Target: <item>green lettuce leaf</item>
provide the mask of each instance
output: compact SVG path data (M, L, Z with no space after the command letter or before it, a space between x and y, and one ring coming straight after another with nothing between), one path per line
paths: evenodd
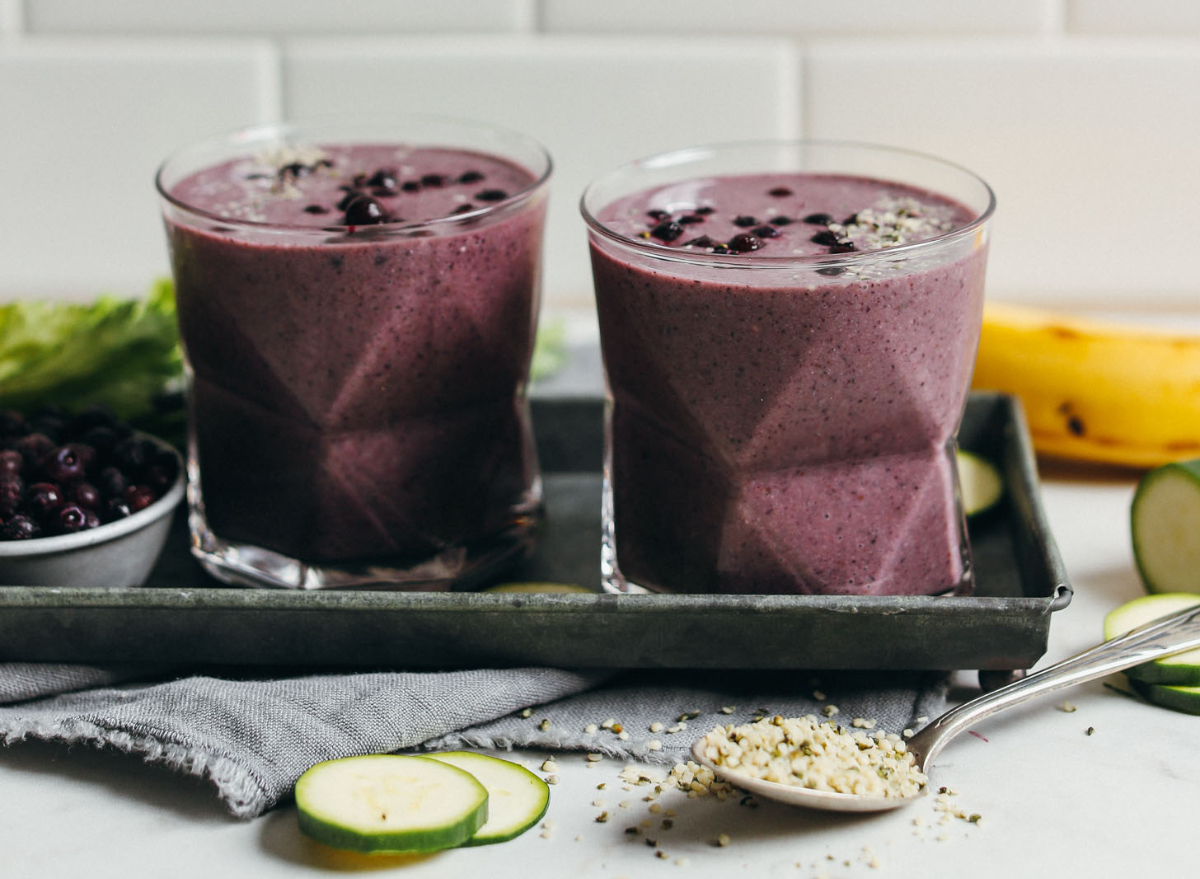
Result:
M156 281L147 299L123 299L105 295L90 304L79 304L20 301L0 306L0 407L28 411L42 404L57 404L73 411L93 402L110 406L119 417L132 421L157 414L156 399L182 375L182 362L177 333L173 287L169 280Z

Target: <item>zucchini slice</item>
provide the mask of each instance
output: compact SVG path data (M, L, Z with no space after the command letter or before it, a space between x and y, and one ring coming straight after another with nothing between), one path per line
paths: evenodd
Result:
M995 507L1003 495L1003 481L997 467L985 459L971 452L957 450L957 462L962 500L965 512L968 517L979 515Z
M1145 474L1138 485L1131 507L1131 526L1133 549L1138 571L1148 592L1155 593L1177 592L1200 593L1200 459L1164 465Z
M366 853L429 852L458 846L469 840L488 821L488 792L468 771L421 756L367 755L318 763L305 772L296 783L295 795L301 832L330 847Z
M513 839L535 825L547 811L549 800L549 788L545 782L527 769L509 761L471 752L456 751L428 754L430 758L462 769L470 773L484 785L489 795L489 820L465 845L471 846L498 843Z
M1142 596L1113 610L1104 619L1104 639L1110 640L1135 628L1167 615L1200 604L1200 594L1172 593ZM1181 685L1190 687L1200 685L1200 648L1155 660L1126 670L1124 674L1131 679L1150 684Z
M1130 682L1138 693L1151 703L1178 711L1200 715L1200 687L1192 686L1174 686L1146 683L1132 678Z

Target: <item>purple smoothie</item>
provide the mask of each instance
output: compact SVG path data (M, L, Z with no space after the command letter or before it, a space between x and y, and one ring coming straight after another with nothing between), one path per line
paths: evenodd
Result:
M888 249L944 235L976 218L966 207L930 192L869 178L794 173L700 178L636 193L605 206L596 217L602 226L641 245L630 246L593 233L591 253L609 392L612 524L617 582L679 592L861 594L923 594L965 588L967 557L951 456L978 340L986 251L982 239L939 252L886 259ZM855 266L837 262L844 254L882 253Z
M222 539L263 547L297 559L316 561L388 558L417 561L498 535L538 510L541 496L525 395L536 318L545 199L530 171L497 157L460 150L376 145L330 145L218 163L172 185L166 220L185 353L190 367L192 420L207 526Z

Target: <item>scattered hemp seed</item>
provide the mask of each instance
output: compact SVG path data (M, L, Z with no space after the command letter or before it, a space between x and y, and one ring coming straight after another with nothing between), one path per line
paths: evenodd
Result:
M682 857L675 859L674 863L678 866L686 866L689 862L686 857Z
M602 722L600 726L601 728L606 730L611 729L616 722L614 718L608 718Z
M552 773L557 772L558 767L553 758L547 758L541 766L541 770L545 772Z
M550 727L550 721L547 719L542 719L539 725L539 729L543 731L547 731Z
M885 798L899 798L917 795L924 787L927 780L899 736L885 734L881 731L848 731L830 721L819 722L815 716L785 719L779 724L769 721L715 728L702 739L705 757L715 764L746 776L811 789ZM680 782L689 777L682 773Z
M656 848L658 844L657 839L648 836L644 838L644 843L647 847Z
M657 721L650 724L649 731L656 733L661 731L664 727L662 723Z
M674 821L669 818L662 820L661 825L662 830L668 830L672 829L674 825Z
M826 701L826 695L823 691L819 690L814 690L812 694L812 698L817 701L822 702Z
M825 716L830 718L838 714L840 710L837 705L829 704L822 709L822 712Z
M969 823L975 824L979 824L982 818L982 815L978 813L972 813L968 819Z
M598 798L593 800L591 805L595 807L603 807L606 805L606 801L602 798Z
M624 741L629 740L630 736L628 732L622 730L617 736L618 739Z
M635 836L641 834L641 829L635 826L629 826L625 828L624 832L626 835Z
M623 800L618 803L620 808L626 809L631 808L633 804L631 800Z
M590 762L598 762L603 759L603 755L599 753L588 753L586 756L586 760Z
M597 784L596 789L599 790L605 790L607 786L607 784L602 782L602 783Z
M730 845L732 839L726 834L720 834L716 839L714 845L718 847L726 847Z
M1068 701L1064 701L1058 706L1059 710L1068 713L1073 713L1077 710L1077 706L1072 703Z
M905 739L912 738L915 734L914 730L910 728L907 728L902 731L902 735Z
M607 823L609 819L609 815L607 811L603 811L594 819L596 823Z
M1085 735L1090 736L1094 735L1095 729L1093 726L1089 726L1085 731Z
M598 732L598 728L596 724L588 724L584 729L585 734L595 734Z
M657 802L653 802L648 808L648 811L653 814L658 814L662 812L663 808L661 804Z
M665 731L669 734L674 734L680 732L683 728L683 724L677 724L670 727Z
M661 850L656 851L656 855L659 859L663 859L665 860L669 858L669 855L665 852Z
M684 722L698 718L701 712L697 710L693 711L685 712L678 717L678 721Z
M732 714L736 710L736 706L724 706L719 709L720 714L728 715Z
M544 780L546 784L557 785L559 782L559 776L555 774L551 774L546 776Z
M530 718L533 712L531 708L526 708L520 712L520 717L525 718Z
M656 739L652 739L646 742L646 746L649 751L657 751L661 750L662 746L662 742Z

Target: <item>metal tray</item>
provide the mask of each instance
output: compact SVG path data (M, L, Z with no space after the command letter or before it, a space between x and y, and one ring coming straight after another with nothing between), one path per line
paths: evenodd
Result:
M1032 454L1020 407L1010 396L977 394L971 397L960 435L961 445L999 463L1006 477L1007 494L1001 506L970 524L978 591L971 597L868 597L822 596L413 593L368 591L301 592L221 587L207 577L189 557L182 515L147 588L116 590L45 587L0 587L0 660L363 667L450 668L493 666L754 668L789 669L960 669L1015 670L1028 668L1045 652L1051 613L1068 605L1072 593L1040 503ZM601 401L595 398L535 399L534 417L546 483L548 522L537 553L507 578L578 582L599 588Z

